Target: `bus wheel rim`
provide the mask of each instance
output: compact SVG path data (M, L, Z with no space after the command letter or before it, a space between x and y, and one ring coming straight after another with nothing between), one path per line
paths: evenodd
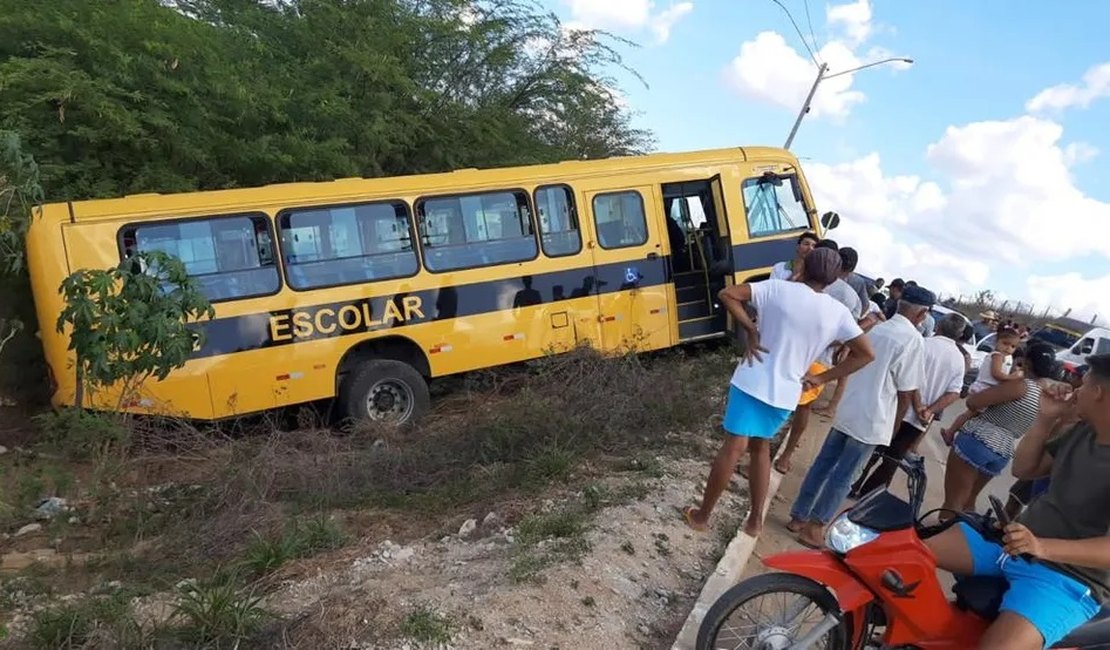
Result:
M407 420L413 411L415 398L412 388L405 383L397 380L388 379L379 381L373 385L367 398L367 413L372 420L379 421L387 420L402 421Z

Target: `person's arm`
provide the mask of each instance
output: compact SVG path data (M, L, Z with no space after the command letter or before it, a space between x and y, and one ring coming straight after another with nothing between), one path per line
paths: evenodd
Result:
M754 332L758 334L757 328L744 307L745 303L752 301L753 297L752 285L748 282L743 284L727 286L720 291L718 296L722 304L737 323L741 327L750 335Z
M1047 561L1096 569L1110 569L1110 536L1082 539L1042 539L1043 553L1040 557Z
M849 353L844 359L833 367L815 376L807 376L805 381L815 386L824 384L841 379L859 370L875 359L875 354L869 340L865 334L861 334L845 343Z
M894 433L896 434L911 407L917 412L922 411L919 392L916 389L911 391L899 391L897 394L897 401L896 416L894 422Z
M969 396L967 400L967 408L976 411L981 411L990 406L1018 400L1025 396L1027 388L1024 381L1013 382L1009 381L1001 383Z
M1038 538L1025 525L1018 523L1012 523L1005 528L1004 542L1006 552L1013 556L1028 554L1046 561L1101 570L1110 569L1110 529L1105 536L1079 539Z
M759 330L745 308L745 303L752 302L758 302L758 290L754 289L751 283L742 283L744 284L727 286L719 292L718 297L725 308L747 335L747 345L744 351L744 358L749 364L763 360L761 353L767 350L760 345Z
M1039 416L1034 424L1019 441L1013 458L1011 471L1014 478L1021 480L1032 480L1046 476L1050 473L1053 461L1053 457L1045 451L1045 445L1055 425L1055 421L1047 421Z

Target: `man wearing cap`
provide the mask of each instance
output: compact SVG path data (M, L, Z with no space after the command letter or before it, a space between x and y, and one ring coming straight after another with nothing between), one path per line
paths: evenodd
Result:
M884 305L884 315L888 320L893 317L897 310L897 303L901 296L906 283L901 278L897 278L890 283L888 291L889 297Z
M699 531L706 530L714 507L727 486L742 454L748 450L750 458L748 477L751 508L743 529L748 535L757 536L762 528L771 468L770 442L800 401L803 391L802 380L813 361L834 343L845 343L852 352L844 362L819 374L810 384L815 385L842 378L866 365L873 357L870 344L851 313L823 290L839 277L841 262L837 252L822 247L806 256L801 281L792 282L775 279L726 287L718 297L738 325L747 332L748 344L731 380L723 424L727 435L712 465L701 504L683 511L687 525ZM758 327L745 310L749 304L758 315Z
M825 442L806 475L792 509L788 529L799 534L798 541L805 545L819 548L823 543L822 535L824 527L838 511L859 471L877 446L890 444L896 428L911 407L921 407L916 395L924 379L924 340L916 328L935 301L935 295L923 287L913 286L904 288L893 317L871 329L868 334L874 347L875 360L853 376L846 388L842 402ZM807 382L820 383L824 378L806 378Z

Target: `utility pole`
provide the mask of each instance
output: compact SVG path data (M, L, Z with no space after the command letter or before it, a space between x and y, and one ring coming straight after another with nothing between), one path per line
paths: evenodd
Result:
M796 134L804 117L810 110L813 97L828 68L828 63L821 63L815 80L809 91L801 109L795 121L783 148L789 150Z
M817 76L809 91L801 109L795 121L783 148L789 150L802 121L805 115L810 111L812 102L818 87L822 81L832 78L856 72L868 68L894 62L913 64L913 59L901 57L893 57L870 63L847 70L827 75L828 66L826 62L820 64Z

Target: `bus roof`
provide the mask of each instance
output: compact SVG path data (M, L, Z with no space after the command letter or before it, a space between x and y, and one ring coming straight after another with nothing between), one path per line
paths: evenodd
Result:
M371 178L345 178L331 181L293 182L258 187L163 194L152 193L131 195L119 198L74 201L69 204L71 220L75 221L117 218L122 214L130 215L178 213L194 211L199 213L231 209L242 210L244 205L264 205L286 202L310 202L389 194L399 195L437 191L441 188L500 186L507 189L518 184L532 182L555 182L610 173L615 169L642 171L675 166L755 160L784 161L797 167L797 159L785 149L767 147L735 147L677 153L663 153L593 160L580 160L516 167L481 169L470 168L441 173Z

